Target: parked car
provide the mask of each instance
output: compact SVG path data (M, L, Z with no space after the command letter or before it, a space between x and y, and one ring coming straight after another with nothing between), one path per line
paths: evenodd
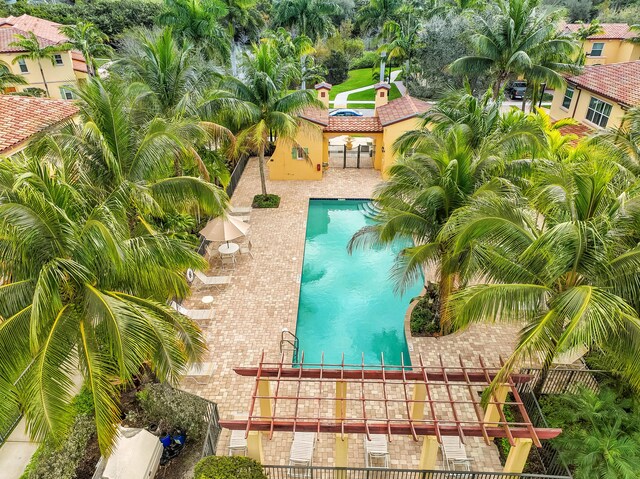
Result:
M526 93L527 85L526 81L512 81L505 89L505 94L512 100L521 100Z
M338 109L329 113L329 116L344 117L359 117L363 116L363 114L355 110L351 109Z

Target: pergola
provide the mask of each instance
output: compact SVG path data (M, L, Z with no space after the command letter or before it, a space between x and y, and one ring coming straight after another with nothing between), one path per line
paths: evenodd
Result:
M262 435L272 436L274 432L311 432L336 434L335 463L337 467L346 467L348 463L348 434L385 434L390 440L399 435L423 441L419 469L434 469L442 436L459 436L464 443L466 437L482 437L488 445L493 438L507 438L512 446L503 472L522 473L532 444L541 447L541 440L552 439L561 433L560 429L534 428L516 386L532 379L522 374L511 374L495 388L483 407L481 394L497 376L499 369L486 366L483 359L479 356L479 366L469 366L459 357L459 365L447 366L439 355L439 366L425 366L421 355L417 365L384 365L384 357L379 365L355 364L317 364L284 362L284 354L278 362L267 362L263 354L257 367L233 369L240 376L255 377L255 382L247 418L221 421L221 427L246 431L249 456L263 463ZM508 421L502 410L507 403L517 409L518 421ZM510 392L513 400L506 400Z

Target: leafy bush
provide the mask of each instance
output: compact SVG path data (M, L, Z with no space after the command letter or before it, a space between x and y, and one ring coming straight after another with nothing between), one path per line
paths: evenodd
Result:
M200 397L177 390L165 384L149 384L140 392L136 396L147 422L156 424L161 428L169 431L178 428L185 430L189 436L195 439L199 439L203 437L206 431L207 423L205 417L207 410L207 402Z
M367 51L358 57L353 59L350 63L350 69L354 69L371 68L375 67L379 63L380 56L377 52L373 51Z
M420 298L420 300L413 309L410 320L410 327L412 336L428 336L440 332L440 303L437 285L429 282L426 286L426 290L425 295Z
M259 194L260 195L255 195L253 200L252 207L257 208L276 208L279 206L281 198L277 195L273 194L269 194L265 195Z
M80 413L75 419L67 437L59 445L50 439L42 443L32 458L20 479L74 479L76 475L76 469L84 457L87 446L90 440L95 434L95 424L93 416Z
M541 407L551 426L563 428L563 433L553 441L561 456L570 466L576 479L586 479L596 477L608 477L620 479L632 479L640 476L640 405L637 399L604 386L598 393L585 389L576 394L543 397Z
M330 54L329 58L325 61L324 65L327 70L327 74L326 81L334 85L342 83L348 79L349 63L345 54L340 52L335 51Z
M194 479L266 479L267 477L263 472L262 467L259 463L250 458L238 456L210 456L203 459L195 466Z

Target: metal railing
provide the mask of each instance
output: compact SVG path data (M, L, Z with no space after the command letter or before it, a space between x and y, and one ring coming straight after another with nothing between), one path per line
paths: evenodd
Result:
M230 182L226 188L226 192L229 197L231 197L235 191L242 175L245 169L249 159L248 155L241 157L235 166L231 175Z
M294 466L278 466L264 465L263 470L269 479L289 479L293 478L324 479L566 479L570 476L558 476L534 474L501 473L495 472L451 471L400 469L360 468L343 468L310 466L306 467Z
M534 391L540 391L540 394L577 394L581 388L586 388L598 393L600 387L600 382L608 375L606 371L583 369L559 368L552 369L547 372L546 377L543 377L543 371L539 368L527 368L521 370L521 373L533 376L530 382ZM540 385L541 381L545 383Z
M219 437L221 432L221 428L219 424L219 414L217 404L210 401L207 408L208 425L203 445L202 457L204 457L216 454Z

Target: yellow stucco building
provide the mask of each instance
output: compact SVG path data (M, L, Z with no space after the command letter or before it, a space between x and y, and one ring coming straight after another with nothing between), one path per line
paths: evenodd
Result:
M308 109L300 115L301 125L295 141L278 140L273 154L268 163L270 180L321 180L327 169L337 167L371 167L379 170L384 178L389 167L395 160L393 149L394 142L405 132L419 127L421 122L419 116L430 108L430 104L407 95L388 102L390 85L386 83L379 83L374 86L376 91L374 116L329 116L329 92L331 85L323 82L315 86L318 93L318 99L324 104L324 108Z
M10 86L4 93L20 91L30 87L45 90L45 80L49 89L50 97L60 99L72 99L71 87L88 76L86 63L82 55L76 51L62 51L54 56L51 61L47 60L41 60L42 73L37 61L29 60L15 61L17 56L24 52L20 48L11 44L16 41L16 34L25 35L30 31L36 35L41 46L58 45L66 42L66 37L59 32L60 24L27 15L16 17L0 18L0 67L23 77L29 84Z
M590 129L596 129L616 127L620 126L625 112L629 107L640 105L640 60L636 61L606 65L587 66L582 74L567 78L567 88L555 90L549 116L554 120L566 118L574 118Z
M603 32L590 36L583 42L583 50L586 56L585 65L600 65L618 63L640 60L640 44L635 44L628 41L638 35L630 29L629 25L622 23L607 23L601 25ZM568 24L564 27L567 32L575 33L584 25L578 24Z

